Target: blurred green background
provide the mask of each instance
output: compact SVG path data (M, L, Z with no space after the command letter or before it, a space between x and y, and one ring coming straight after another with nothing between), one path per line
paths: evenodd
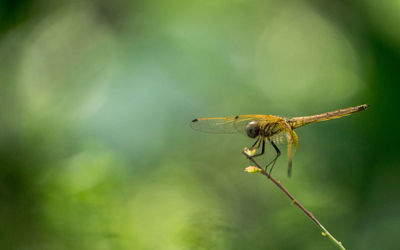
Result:
M271 114L289 117L314 114L366 103L372 104L367 110L345 118L312 125L299 129L300 146L295 155L292 178L287 178L285 149L273 173L348 249L396 249L399 245L399 154L398 111L400 83L400 1L280 1L276 0L161 1L96 0L90 1L2 0L0 7L0 249L265 249L337 249L328 239L321 237L319 229L278 189L263 176L246 174L243 169L250 164L239 152L253 141L241 135L218 135L198 133L190 128L189 122L196 117L227 116L242 114Z

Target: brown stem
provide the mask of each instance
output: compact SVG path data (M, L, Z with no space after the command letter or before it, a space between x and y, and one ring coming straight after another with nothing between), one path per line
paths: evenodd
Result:
M280 181L279 181L275 179L260 166L254 159L254 158L245 152L242 152L248 159L254 163L257 168L261 170L261 173L267 177L285 193L307 216L322 230L322 236L326 236L332 240L340 249L345 250L345 249L341 242L337 241L328 231L314 216L311 212L310 212L297 201L289 192L286 188L281 185Z

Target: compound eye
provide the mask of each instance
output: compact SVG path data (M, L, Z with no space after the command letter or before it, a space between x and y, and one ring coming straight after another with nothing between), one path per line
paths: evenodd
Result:
M249 136L247 137L253 138L257 137L259 135L260 127L259 122L255 121L253 121L249 123L246 126L246 134Z

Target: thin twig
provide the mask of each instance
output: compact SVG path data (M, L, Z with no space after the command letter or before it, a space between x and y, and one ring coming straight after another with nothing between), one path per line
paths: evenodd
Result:
M297 201L289 192L286 188L281 185L280 181L279 181L275 179L260 166L254 159L254 158L245 152L242 152L247 158L255 164L255 166L259 169L261 173L267 177L285 193L292 201L294 203L319 227L322 231L322 235L329 238L332 242L337 245L340 249L345 250L345 249L341 242L335 239L329 232L314 216L311 212L310 212Z

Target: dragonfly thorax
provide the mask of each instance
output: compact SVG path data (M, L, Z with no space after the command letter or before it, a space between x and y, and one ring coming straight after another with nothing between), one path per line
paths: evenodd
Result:
M271 137L277 134L282 131L282 127L277 123L267 123L263 129L263 136L268 137L266 138Z
M268 137L266 138L272 137L272 136L277 134L282 131L281 125L280 127L278 123L265 123L257 121L250 121L246 126L246 132L247 136L251 138L256 138L257 136Z

